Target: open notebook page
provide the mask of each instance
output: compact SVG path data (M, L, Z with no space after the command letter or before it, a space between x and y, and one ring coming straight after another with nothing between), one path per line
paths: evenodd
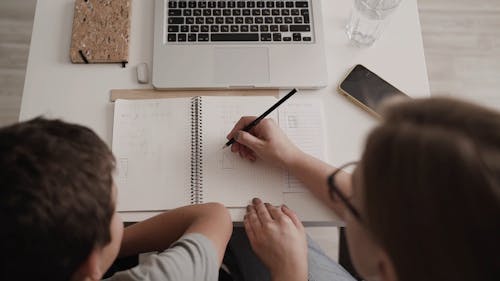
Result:
M319 159L324 160L325 151L323 106L321 99L313 98L309 98L293 97L285 105L280 108L279 113L279 124L289 138L303 151ZM302 183L289 173L285 173L285 178L286 182L284 192L305 192L306 190Z
M115 104L112 148L117 162L117 173L115 177L118 191L118 211L159 210L170 209L184 205L189 204L190 180L191 124L190 114L191 102L189 98L174 98L159 100L117 100Z
M255 163L241 158L236 154L232 153L229 148L221 149L226 141L226 136L241 117L246 115L258 116L278 101L273 97L203 97L203 175L203 184L204 202L216 201L221 202L229 207L243 207L250 203L252 197L259 197L266 202L273 204L279 204L283 203L284 172L281 168L267 164L258 159ZM276 119L278 113L274 112L267 117Z

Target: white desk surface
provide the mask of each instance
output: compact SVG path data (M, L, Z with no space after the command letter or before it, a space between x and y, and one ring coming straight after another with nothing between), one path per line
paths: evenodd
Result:
M154 0L132 1L131 35L129 64L124 68L117 64L103 65L77 65L70 63L69 54L74 4L74 0L39 0L36 9L20 115L20 120L25 120L41 115L52 118L58 118L90 127L110 145L112 137L113 103L109 102L110 90L148 88L153 86L137 84L135 67L140 63L146 62L151 70L153 41L153 18ZM365 136L377 122L337 92L337 85L351 67L359 63L364 65L412 97L425 97L430 95L416 0L405 0L392 17L391 22L377 42L370 48L358 48L350 45L347 39L343 28L349 16L352 1L338 0L322 0L323 16L329 83L328 87L320 90L302 91L302 94L319 95L324 101L326 120L327 161L336 166L348 161L359 159L363 148ZM303 221L313 224L337 224L341 223L325 208L308 194L289 194L285 196L285 203L297 212ZM135 221L144 219L154 214L146 212L121 213L125 221ZM230 209L234 222L242 219L244 209Z

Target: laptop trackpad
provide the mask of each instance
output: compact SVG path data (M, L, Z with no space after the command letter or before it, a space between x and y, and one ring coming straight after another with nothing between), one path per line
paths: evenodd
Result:
M215 82L222 83L227 83L230 85L246 85L250 86L256 83L265 83L269 82L269 57L268 48L264 47L215 47L215 67L214 76Z

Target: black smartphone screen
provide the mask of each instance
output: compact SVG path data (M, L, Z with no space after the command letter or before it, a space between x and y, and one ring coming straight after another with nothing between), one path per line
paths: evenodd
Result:
M396 96L402 96L408 98L408 96L372 72L362 65L356 65L343 82L341 83L340 88L349 95L374 111L377 112L379 105L382 101L389 97Z

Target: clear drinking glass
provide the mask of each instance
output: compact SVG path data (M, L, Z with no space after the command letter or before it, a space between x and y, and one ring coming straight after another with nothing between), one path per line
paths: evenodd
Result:
M354 0L354 3L350 19L346 27L346 32L348 37L355 45L362 46L370 46L379 38L385 26L388 22L389 15L394 12L402 0Z

